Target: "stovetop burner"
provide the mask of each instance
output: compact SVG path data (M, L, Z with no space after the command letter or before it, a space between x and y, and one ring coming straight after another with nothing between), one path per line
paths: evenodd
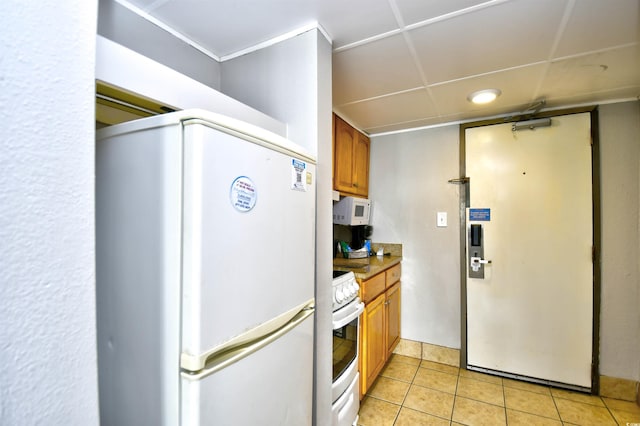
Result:
M348 273L348 271L341 271L333 270L333 278L335 278L339 277Z

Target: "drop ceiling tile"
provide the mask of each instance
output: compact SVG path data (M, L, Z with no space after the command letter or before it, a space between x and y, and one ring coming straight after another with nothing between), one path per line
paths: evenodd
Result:
M273 4L266 2L252 2L250 6L243 2L231 0L216 0L216 2L207 2L196 0L173 0L159 6L153 11L153 15L172 28L209 50L217 56L222 57L251 47L294 29L287 15L287 10L280 1ZM290 12L300 14L311 19L312 17L298 7Z
M396 35L353 48L333 53L333 99L334 105L341 105L345 103L415 88L424 84L402 35Z
M355 124L361 120L363 129L400 129L481 118L523 110L537 98L546 97L548 107L637 98L639 91L640 64L638 60L640 45L640 2L636 0L348 0L131 0L116 0L133 4L219 57L224 57L312 23L321 24L334 41L333 74L333 97L335 109L353 112L354 116L344 115ZM496 104L481 109L468 103L465 96L471 91L488 86L501 88L503 93ZM417 24L414 29L400 35L394 11L404 25ZM608 66L606 72L599 71L601 63ZM419 91L428 95L412 99ZM607 52L612 48L628 50ZM422 87L430 83L428 91Z
M592 54L555 61L551 64L546 78L541 88L542 95L558 97L573 96L612 90L618 88L640 86L640 52L638 44L629 47L600 52Z
M548 59L561 18L566 4L565 0L522 0L502 3L470 13L415 29L409 33L419 57L427 79L430 84L532 63Z
M546 64L540 63L538 64L462 80L431 86L429 88L437 105L440 115L449 115L458 112L471 112L482 115L493 114L492 109L498 109L502 106L510 106L533 102L537 88L546 68ZM476 91L491 88L499 89L502 93L495 102L487 105L477 105L466 100L469 94Z
M636 0L581 0L575 2L572 12L555 54L555 58L598 50L629 43L636 43L640 41L640 2Z
M423 127L438 125L444 122L438 117L433 118L421 119L398 124L385 125L362 129L371 136L374 136L389 132L395 132L410 129L415 129Z
M570 105L584 105L588 104L595 105L600 103L615 102L619 102L624 100L637 102L640 91L640 85L619 89L615 89L602 91L595 93L586 93L580 94L574 93L562 96L560 95L554 95L548 98L547 102L547 106L552 108Z
M528 104L524 105L518 104L520 105L501 106L487 109L480 112L476 111L459 112L447 115L443 115L439 117L441 123L464 123L468 122L481 121L498 118L499 117L510 117L518 114L526 108Z
M420 89L412 91L356 103L341 106L340 110L344 112L357 126L364 129L369 127L387 125L437 116L436 111L425 89Z
M410 25L451 13L456 11L478 5L486 2L486 0L458 0L436 1L394 0L400 12L405 25Z
M152 14L166 24L212 52L220 58L257 45L308 25L324 22L326 27L335 33L333 36L345 40L372 35L379 28L394 28L395 20L388 5L382 0L371 0L369 21L360 21L354 3L346 7L340 2L324 2L320 0L310 0L288 1L283 0L265 1L256 1L218 0L214 1L192 0L170 0L153 8ZM344 25L350 20L355 23L350 26ZM358 0L358 4L364 1Z
M220 56L228 55L313 23L322 25L334 42L334 47L338 47L382 33L398 29L397 22L387 0L352 0L348 1L304 0L292 1L280 0L243 2L235 0L217 0L213 3L200 0L171 0L152 6L152 14L173 28ZM137 4L149 3L141 0L136 0Z
M380 34L399 29L398 25L392 10L387 0L360 0L338 1L316 0L319 19L319 22L332 38L334 48L336 48Z

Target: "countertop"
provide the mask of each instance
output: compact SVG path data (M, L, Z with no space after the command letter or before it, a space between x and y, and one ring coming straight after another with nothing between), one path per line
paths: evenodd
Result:
M340 271L353 271L357 279L364 280L368 279L381 272L401 262L402 260L402 256L384 256L380 257L376 256L372 256L366 259L353 259L335 258L333 264L333 269Z

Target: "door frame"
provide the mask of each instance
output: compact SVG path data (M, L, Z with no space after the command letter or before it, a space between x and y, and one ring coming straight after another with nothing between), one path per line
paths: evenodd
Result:
M535 118L544 118L589 112L590 116L592 148L592 184L593 250L593 304L591 386L591 393L595 395L599 393L599 334L601 295L601 221L600 169L599 128L597 105L544 112L533 115L520 115L504 118L499 118L460 124L459 132L459 178L453 179L449 182L460 184L459 216L460 254L460 271L461 335L460 368L467 368L467 267L466 262L467 226L466 209L470 207L469 190L469 180L466 176L466 130L470 128L523 121Z

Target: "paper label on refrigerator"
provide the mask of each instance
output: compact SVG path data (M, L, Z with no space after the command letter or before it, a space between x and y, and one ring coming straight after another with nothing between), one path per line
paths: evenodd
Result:
M248 177L244 176L240 176L235 179L232 184L230 190L230 200L233 207L240 212L248 212L255 206L257 199L257 190L252 180Z
M306 171L306 163L297 159L292 159L292 176L291 189L302 191L307 191L307 185L310 185L312 181L312 176L310 172Z

